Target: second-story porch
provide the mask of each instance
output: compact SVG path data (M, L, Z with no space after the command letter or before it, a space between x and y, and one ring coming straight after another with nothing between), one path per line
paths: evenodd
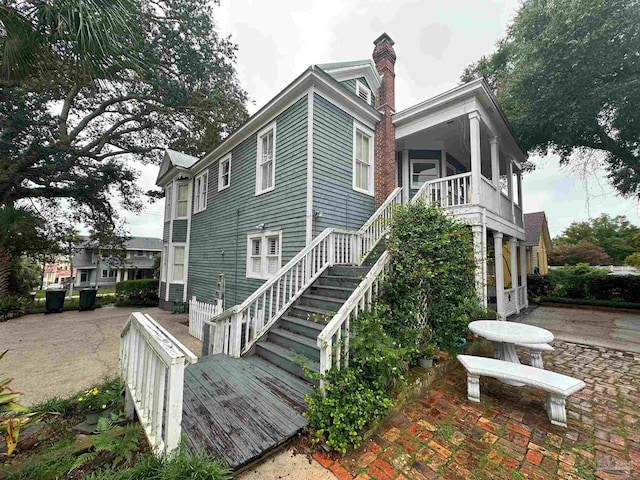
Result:
M484 81L479 80L458 87L394 115L397 185L402 187L404 201L417 196L460 217L472 227L477 267L476 286L482 305L494 304L502 319L526 306L526 275L521 275L519 247L525 238L522 203L522 169L527 156L513 136L492 92Z

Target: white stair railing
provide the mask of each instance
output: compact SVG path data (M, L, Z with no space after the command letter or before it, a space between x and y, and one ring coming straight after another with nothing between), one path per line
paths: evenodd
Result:
M211 319L203 321L203 355L223 353L237 358L247 352L275 323L286 311L325 270L334 265L360 265L364 259L388 231L390 218L395 205L401 202L401 188L396 188L359 231L351 231L329 228L325 230L242 303L231 308Z
M320 373L324 374L333 367L338 368L347 367L349 363L349 346L351 322L356 319L361 312L371 310L372 303L376 300L380 292L380 286L389 270L391 257L389 251L385 251L354 291L318 336L317 343L320 350ZM324 383L321 379L321 388Z
M181 439L181 429L184 371L186 363L197 363L197 357L187 348L161 326L151 316L133 311L120 334L120 374L125 384L125 409L130 419L136 413L154 452L158 454L171 452L178 447Z

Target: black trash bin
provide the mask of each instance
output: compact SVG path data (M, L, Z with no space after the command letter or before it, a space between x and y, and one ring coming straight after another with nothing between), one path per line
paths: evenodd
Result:
M45 313L60 313L63 311L63 307L66 294L66 290L46 290Z
M79 295L79 311L93 310L95 309L97 290L94 288L88 288L80 290Z

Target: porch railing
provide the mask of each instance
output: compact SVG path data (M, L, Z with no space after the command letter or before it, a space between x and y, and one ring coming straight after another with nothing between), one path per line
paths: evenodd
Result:
M504 300L505 318L517 312L516 301L517 303L516 290L512 288L510 289L504 289Z
M349 345L351 321L356 319L362 311L371 311L372 302L378 297L381 283L384 279L390 267L391 254L385 251L339 310L332 318L319 335L317 339L317 344L320 350L320 373L324 374L333 367L339 368L349 366ZM321 379L321 388L324 383Z
M519 226L519 227L523 227L523 221L522 210L520 206L516 204L514 204L514 208L515 224Z
M397 187L359 231L351 231L329 228L325 230L242 303L223 312L219 315L203 322L203 355L222 353L235 357L239 357L250 349L275 323L286 311L325 270L334 264L360 265L369 252L373 249L388 230L391 213L395 205L400 202L401 189Z
M527 294L527 290L525 286L519 286L517 289L517 303L518 309L524 309L526 306Z
M421 199L428 203L435 203L440 207L455 207L469 205L471 204L471 172L468 172L460 174L437 179L424 183L411 200L415 202Z
M482 204L489 210L499 215L500 213L498 194L496 187L492 184L490 180L481 175L480 196Z
M501 192L500 197L500 217L507 219L511 222L513 217L512 210L512 204L510 199Z
M171 452L179 446L181 433L184 370L187 363L197 363L197 357L150 316L135 311L130 316L120 335L120 374L125 384L125 410L131 418L135 410L153 451L158 454Z

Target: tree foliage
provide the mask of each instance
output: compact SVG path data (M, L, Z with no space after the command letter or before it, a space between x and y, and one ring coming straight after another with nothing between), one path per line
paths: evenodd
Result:
M632 224L623 216L612 217L606 214L602 215L589 221L581 222L574 222L560 235L554 239L554 249L550 258L556 265L573 264L582 262L597 265L612 263L621 265L629 255L640 250L640 228Z
M640 196L640 119L638 79L640 75L640 0L524 0L504 39L499 42L496 51L466 68L462 76L464 82L483 76L495 91L516 135L526 150L544 154L550 149L561 156L561 162L567 162L572 153L601 152L605 160L610 180L621 195Z
M124 208L135 211L141 207L135 162L158 163L163 148L168 145L198 156L218 143L246 118L246 94L240 87L234 67L236 47L229 38L222 38L215 29L211 2L204 0L118 0L111 2L96 0L62 0L26 2L9 0L0 9L0 84L0 203L8 205L27 200L57 206L62 198L68 202L71 218L89 225L115 230L119 227L112 200L118 198Z
M567 265L576 265L582 263L590 265L607 265L611 264L612 259L603 248L587 240L582 240L575 244L563 244L555 245L548 254L548 261L550 265L562 266Z

